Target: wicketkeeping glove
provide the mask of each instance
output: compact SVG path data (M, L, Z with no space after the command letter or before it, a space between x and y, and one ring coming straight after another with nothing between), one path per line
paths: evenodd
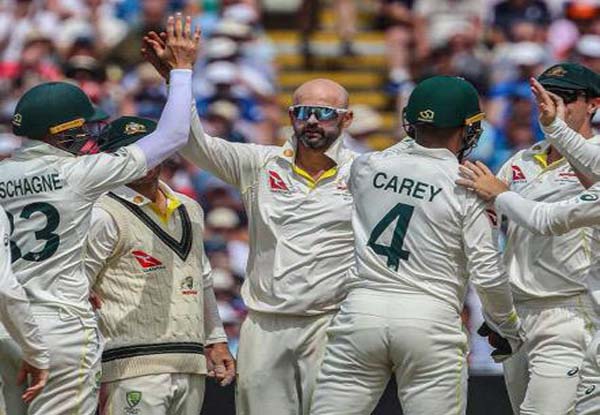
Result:
M513 350L508 340L490 328L490 327L485 321L476 333L483 337L487 337L489 343L494 349L491 354L491 356L496 363L499 363L505 360L513 354Z

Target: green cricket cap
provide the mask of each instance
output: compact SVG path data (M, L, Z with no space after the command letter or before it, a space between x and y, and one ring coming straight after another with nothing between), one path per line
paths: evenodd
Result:
M569 90L580 90L585 91L592 97L600 96L600 75L588 68L580 64L579 63L562 63L552 66L544 71L538 78L539 83L546 88L555 88Z
M99 108L93 106L87 95L78 86L65 82L48 82L36 86L30 89L21 97L16 106L12 121L13 134L39 140L48 134L56 134L74 128L81 127L85 122L100 121L108 118L107 114Z
M143 137L151 133L156 129L157 123L152 120L144 118L132 116L123 116L113 121L105 128L100 137L99 142L100 151L109 152L115 152L120 148L136 142Z
M430 125L441 128L458 127L472 124L483 119L486 115L480 110L478 93L474 86L463 78L448 76L434 76L419 83L413 91L408 101L405 111L406 120L411 124L417 124Z

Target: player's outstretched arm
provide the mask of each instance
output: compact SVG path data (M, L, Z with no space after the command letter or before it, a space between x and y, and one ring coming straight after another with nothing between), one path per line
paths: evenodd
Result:
M507 185L501 180L496 178L486 166L479 162L473 163L467 162L461 169L461 179L457 180L457 184L461 185L474 192L483 200L494 203L497 210L516 223L534 233L546 235L561 235L573 229L600 224L600 185L595 186L570 200L554 203L545 203L528 200L516 193L508 191Z
M515 310L508 278L498 249L497 234L487 215L485 203L468 197L463 224L463 243L467 264L467 271L482 303L485 318L490 326L510 343L512 352L516 352L521 346L523 339L520 327L520 321Z
M531 89L536 99L540 115L539 122L547 140L564 156L565 156L571 165L584 176L592 179L592 182L600 181L600 146L589 142L580 134L569 127L564 120L565 118L565 105L561 98L547 91L535 78L530 79Z
M19 372L17 382L21 383L26 379L27 375L31 375L31 381L22 397L27 404L42 391L47 381L50 361L48 348L41 335L31 312L29 301L23 288L17 280L11 269L9 232L10 226L6 214L0 209L0 249L0 319L10 335L17 343L23 352L24 358Z
M191 27L191 18L187 16L184 23L181 14L177 14L176 17L170 16L167 25L167 38L164 45L150 43L154 53L171 62L171 69L169 75L170 85L168 99L155 131L134 144L144 151L149 169L154 167L185 145L188 138L191 116L189 112L180 110L187 106L192 100L191 82L193 66L197 56L200 33L199 28L192 34Z
M208 171L226 182L243 190L254 181L254 174L261 163L264 146L249 144L232 143L220 138L208 135L204 130L196 109L195 101L190 99L191 119L190 136L187 144L181 149L180 154L191 162L199 167ZM165 52L167 45L166 41L167 37L166 33L149 32L144 38L143 46L141 52L144 57L170 85L168 74L173 67L173 63Z

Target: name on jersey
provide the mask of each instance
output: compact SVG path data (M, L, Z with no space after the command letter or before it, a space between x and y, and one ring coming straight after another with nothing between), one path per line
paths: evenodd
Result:
M400 194L404 194L410 197L425 200L432 202L437 195L442 191L442 188L437 188L434 186L424 182L406 177L402 178L397 176L389 176L385 173L379 172L373 176L373 185L375 188Z
M50 174L5 181L0 181L0 198L11 198L47 192L58 190L63 188L63 183L58 173L54 173Z

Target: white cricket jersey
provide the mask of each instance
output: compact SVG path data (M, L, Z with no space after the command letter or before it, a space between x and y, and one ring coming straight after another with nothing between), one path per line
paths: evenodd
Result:
M10 223L4 211L0 206L0 326L3 324L12 338L17 342L23 352L24 358L30 364L38 368L48 368L50 362L48 349L40 334L38 326L31 312L29 301L22 286L18 282L12 271L10 247Z
M591 255L599 246L591 228L574 230L559 236L548 237L534 233L512 221L508 221L507 240L504 257L516 301L545 298L567 297L586 292L585 280L591 269L592 260ZM585 190L574 170L565 158L546 166L545 157L550 145L548 141L542 141L529 149L521 151L511 158L501 169L498 176L509 183L509 188L529 200L552 203L570 199ZM597 141L598 137L589 140Z
M455 184L458 174L458 159L449 150L426 148L413 141L408 147L394 146L384 151L366 154L358 158L353 164L350 182L350 187L355 203L353 225L356 241L356 271L350 285L350 289L365 289L402 294L426 294L439 301L448 303L459 313L462 309L469 278L479 294L487 317L498 327L503 327L507 334L516 335L518 323L514 310L508 280L497 246L497 232L494 211L487 212L484 203Z
M583 227L595 227L596 238L600 228L600 184L596 184L589 189L566 201L551 203L541 203L526 199L514 192L504 192L495 199L495 206L499 211L520 226L535 234L544 235L562 235ZM580 282L586 285L592 297L600 312L600 262L596 260L590 268L589 275L585 281Z
M93 202L106 191L144 176L147 170L145 156L137 145L131 145L111 154L104 153L78 157L42 142L31 140L14 156L0 162L0 203L6 210L11 221L11 247L14 272L26 291L32 303L62 307L79 314L88 314L92 312L88 301L89 285L85 275L83 261L83 247L89 227Z
M233 143L206 135L193 108L191 136L187 145L180 153L190 161L240 189L247 212L249 222L250 248L246 279L242 288L242 296L248 308L260 312L297 315L314 315L337 309L346 292L347 272L353 263L353 237L351 225L352 198L346 185L354 153L344 148L341 140L335 141L325 154L335 162L336 167L324 173L316 183L308 176L295 166L296 141L291 138L283 147Z

